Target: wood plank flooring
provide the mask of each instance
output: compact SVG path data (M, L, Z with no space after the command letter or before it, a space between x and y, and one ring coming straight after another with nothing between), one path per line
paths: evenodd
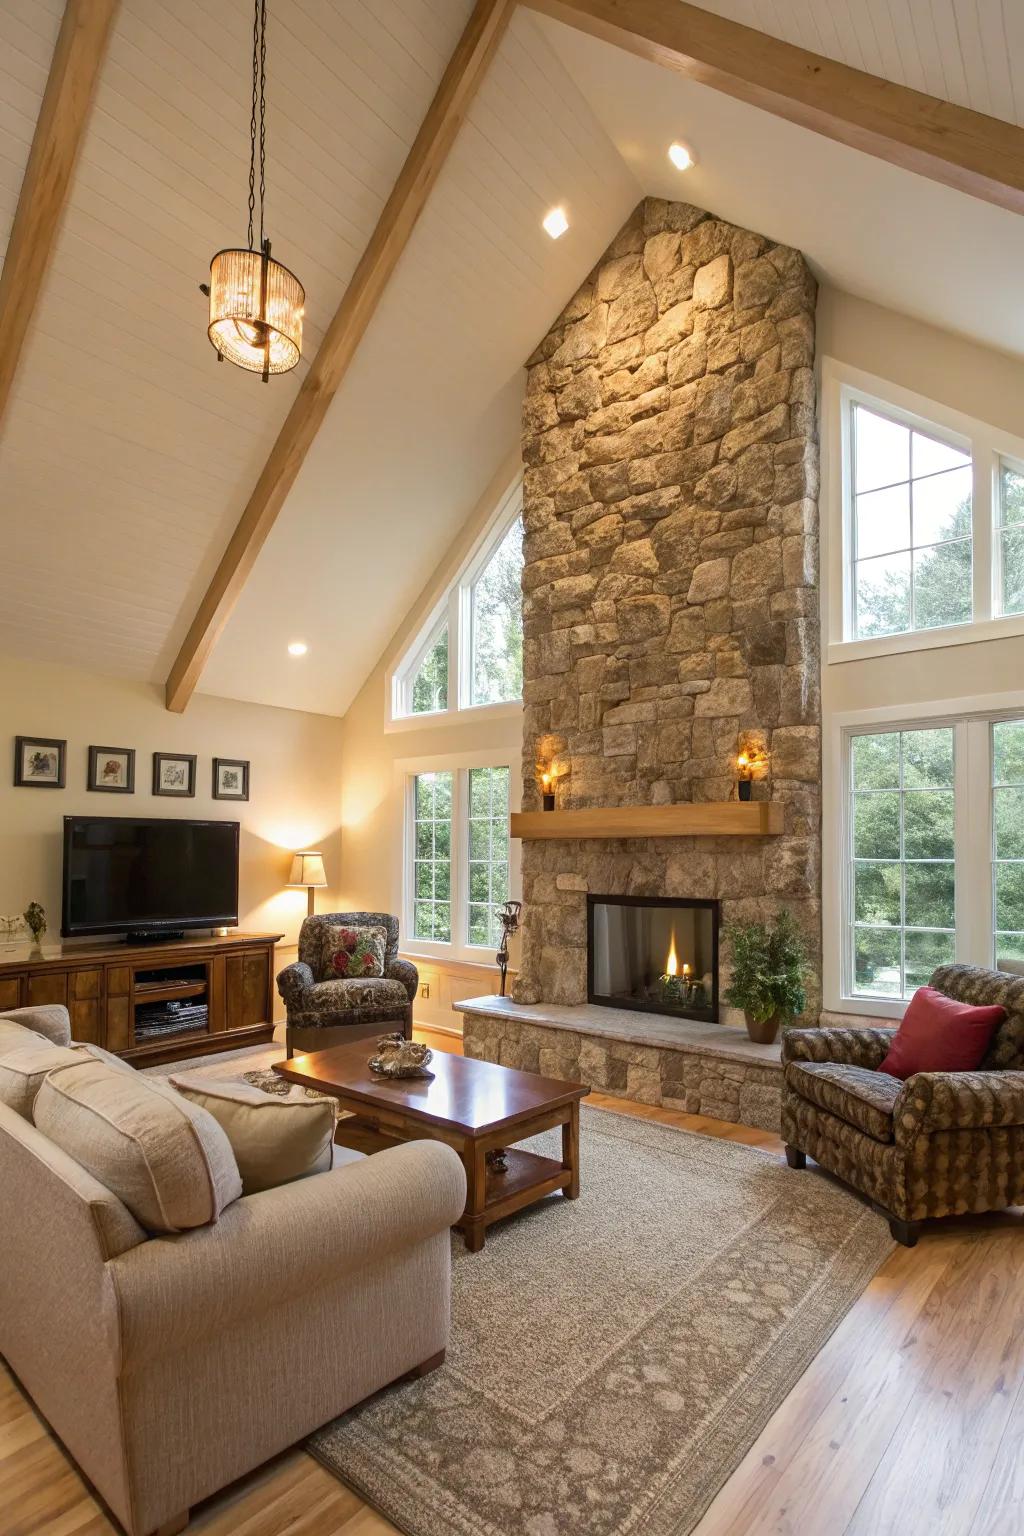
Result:
M926 1232L916 1249L895 1251L776 1413L697 1527L694 1536L983 1536L1022 1536L1024 1524L1024 1285L1020 1283L1024 1213L1017 1212L947 1224ZM398 1536L393 1527L300 1450L290 1450L193 1511L190 1536ZM0 1536L118 1536L118 1531L6 1369L0 1367ZM781 1153L781 1141L768 1133L594 1094L589 1103ZM459 1049L454 1037L416 1031L436 1049Z

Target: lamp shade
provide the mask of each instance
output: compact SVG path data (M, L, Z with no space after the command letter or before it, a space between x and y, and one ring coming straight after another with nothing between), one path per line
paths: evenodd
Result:
M312 888L326 887L327 881L322 854L318 852L297 852L293 857L288 886Z
M304 297L304 289L291 272L269 256L268 250L225 249L216 254L211 262L209 339L220 355L244 369L266 375L287 372L297 364L301 355Z

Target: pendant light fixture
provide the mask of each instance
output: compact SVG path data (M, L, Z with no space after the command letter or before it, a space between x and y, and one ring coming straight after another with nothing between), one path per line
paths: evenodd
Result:
M271 258L271 246L264 230L265 166L266 0L255 0L254 12L247 249L223 249L212 258L209 285L201 285L210 302L208 336L221 361L225 359L244 369L262 374L263 381L294 368L300 359L305 294L300 281L286 268ZM259 204L258 247L253 243L257 195Z

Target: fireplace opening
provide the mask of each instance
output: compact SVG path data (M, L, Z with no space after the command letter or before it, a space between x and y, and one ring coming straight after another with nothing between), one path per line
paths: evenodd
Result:
M588 896L588 998L591 1003L689 1018L707 1022L718 1022L719 1007L718 988L719 912L718 901L640 897Z

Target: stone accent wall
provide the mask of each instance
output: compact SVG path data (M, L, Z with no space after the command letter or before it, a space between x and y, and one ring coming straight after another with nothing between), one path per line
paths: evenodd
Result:
M816 415L813 371L815 284L801 254L687 205L648 199L640 205L529 361L523 424L525 562L524 808L539 808L536 767L553 759L568 772L557 788L561 808L728 799L735 794L735 756L744 743L759 742L770 752L770 771L753 792L786 804L786 835L777 838L526 842L523 849L524 929L518 1000L572 1003L586 1001L586 893L720 897L725 922L791 908L807 930L815 958L820 950L820 745Z
M555 1029L511 1019L505 1013L493 1017L468 1012L464 1016L463 1045L464 1055L566 1081L585 1081L592 1089L636 1101L777 1132L780 1128L783 1073L781 1062L761 1064L697 1049L675 1049L597 1037L573 1030Z

